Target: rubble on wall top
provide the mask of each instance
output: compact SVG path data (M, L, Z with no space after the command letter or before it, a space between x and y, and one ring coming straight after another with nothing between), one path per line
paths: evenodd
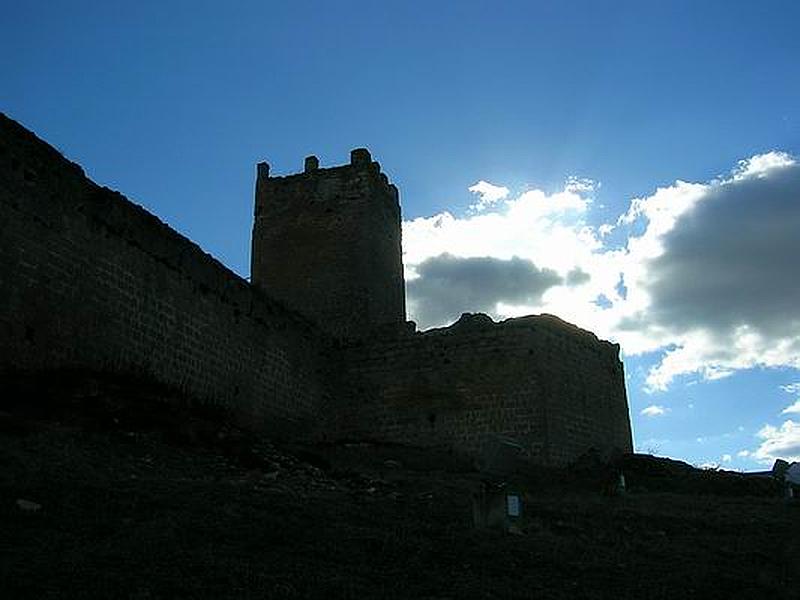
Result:
M483 328L492 326L497 324L490 316L484 313L472 313L466 312L461 315L457 321L450 326L452 328L464 329L465 328Z
M583 338L593 343L607 344L618 349L618 344L599 339L595 334L590 331L583 329L556 316L548 313L509 318L499 322L494 321L490 316L484 313L474 313L464 312L457 321L446 327L437 328L419 332L422 335L432 334L437 335L459 334L470 331L485 331L493 329L497 331L510 329L527 328L544 328L557 334L577 338Z

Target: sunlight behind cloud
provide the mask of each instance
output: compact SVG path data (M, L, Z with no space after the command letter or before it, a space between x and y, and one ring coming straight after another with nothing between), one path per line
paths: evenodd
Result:
M444 213L403 223L404 257L408 286L409 313L423 328L444 325L455 320L466 306L459 298L479 297L482 301L475 308L498 318L549 312L621 344L626 356L661 351L661 358L648 374L645 384L650 392L667 389L678 376L695 374L706 380L724 379L739 370L761 367L800 367L800 320L795 309L800 303L800 279L796 277L796 258L800 253L800 164L786 153L768 152L739 162L730 174L703 183L679 181L656 189L652 195L632 199L627 210L612 223L596 223L591 212L594 181L569 177L562 190L550 193L534 188L514 195L508 188L481 180L469 189L480 196L480 211L462 216ZM442 308L432 311L433 286L443 289L442 270L430 268L436 261L459 273L458 292ZM476 271L458 266L466 259L482 259L483 280L461 276ZM512 273L531 278L530 284L490 286L490 280L503 281ZM623 236L623 244L614 246L606 241L612 231Z
M611 252L601 257L603 246L595 229L587 224L586 218L591 200L577 191L564 190L551 194L533 188L500 203L481 213L458 218L448 212L403 223L404 261L409 287L409 309L412 316L423 328L444 325L458 318L460 309L454 306L442 313L431 315L423 309L419 293L427 289L421 264L444 255L460 259L488 258L495 259L494 268L508 270L503 261L521 260L530 262L536 269L551 272L558 277L558 281L551 281L544 294L531 297L535 302L503 293L499 288L493 297L486 299L485 310L497 318L548 311L555 301L560 304L558 315L588 325L597 321L591 314L602 310L593 302L598 295L605 292L615 299L619 295L612 289L619 279L619 273ZM474 286L486 287L485 282L475 281ZM492 290L483 290L482 295L490 294Z

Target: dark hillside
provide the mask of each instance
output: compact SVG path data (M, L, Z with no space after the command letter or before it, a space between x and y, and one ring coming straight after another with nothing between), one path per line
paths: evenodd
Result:
M260 440L221 420L224 416L181 407L147 385L74 376L42 385L22 384L6 387L0 422L0 585L3 598L670 598L797 598L800 568L800 507L786 504L769 480L694 469L682 463L640 455L625 456L617 466L602 468L587 460L570 471L521 471L516 482L525 489L524 516L519 535L474 529L470 499L481 478L468 464L451 455L356 442L334 446L287 447ZM619 465L626 471L629 492L617 498L602 494Z

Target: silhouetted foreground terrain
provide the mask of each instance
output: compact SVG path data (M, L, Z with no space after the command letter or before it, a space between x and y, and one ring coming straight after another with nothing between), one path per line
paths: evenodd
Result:
M308 448L260 442L231 425L220 425L215 415L162 405L157 392L138 385L77 379L5 387L0 418L0 594L4 598L632 598L800 598L800 507L785 503L770 480L697 470L678 462L638 455L622 458L630 492L618 498L600 494L609 475L590 466L568 472L529 471L520 475L527 490L522 536L477 530L472 527L471 494L481 476L455 457L397 447L354 444Z

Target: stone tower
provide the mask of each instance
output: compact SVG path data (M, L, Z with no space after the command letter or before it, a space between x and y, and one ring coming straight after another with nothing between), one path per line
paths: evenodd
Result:
M340 338L363 338L376 329L401 328L406 318L401 242L401 222L398 192L365 148L351 151L350 165L320 169L317 157L306 157L304 173L270 178L268 164L260 163L257 170L254 228L252 238L251 271L252 282L268 294L315 321L326 331Z

